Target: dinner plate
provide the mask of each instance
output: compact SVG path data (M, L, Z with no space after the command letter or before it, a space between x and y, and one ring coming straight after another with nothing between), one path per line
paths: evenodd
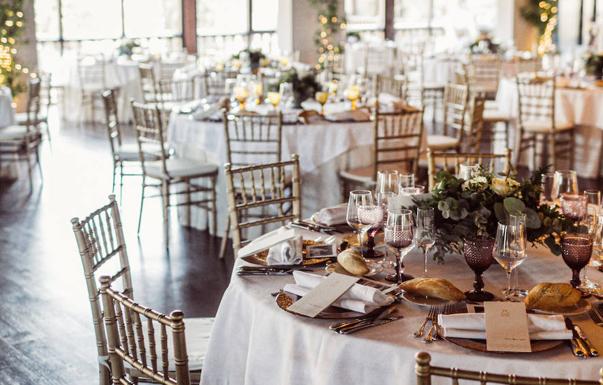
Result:
M379 308L365 314L344 309L333 306L329 306L315 317L317 319L344 319L361 318L370 317L382 308ZM287 308L302 297L282 291L276 296L276 303L280 309L299 316L308 317L303 315L289 311Z
M400 295L400 297L409 302L418 306L422 307L441 306L454 304L459 302L458 301L446 300L433 298L412 294L408 292L403 291Z
M265 250L258 253L240 258L249 263L262 266L268 266L266 259L268 255L268 250ZM328 261L332 258L304 258L302 262L302 266L310 266L319 265ZM312 241L313 240L303 240L303 253L306 254L306 247L311 246L323 245L324 243Z
M585 313L591 309L591 303L582 298L576 305L571 307L561 308L557 311L552 311L533 308L529 310L537 314L556 315L570 316L579 315Z
M503 354L510 353L517 354L518 352L513 352L491 351L487 350L486 340L470 339L451 337L446 337L445 340L462 347L468 349L481 352ZM519 352L524 354L529 353L534 353L546 351L554 349L564 344L567 340L531 340L531 352Z

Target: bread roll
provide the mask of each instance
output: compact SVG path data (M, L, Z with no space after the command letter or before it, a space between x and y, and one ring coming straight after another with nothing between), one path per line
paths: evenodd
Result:
M355 249L350 248L343 251L337 256L337 261L341 267L350 273L357 276L362 276L366 274L370 271L365 261L359 251Z
M453 301L460 301L464 299L465 295L449 281L439 278L417 278L401 283L400 286L403 290L412 294L432 298Z
M581 300L581 292L567 283L540 283L532 288L528 293L524 300L525 304L528 309L538 309L548 311L555 311L574 306Z

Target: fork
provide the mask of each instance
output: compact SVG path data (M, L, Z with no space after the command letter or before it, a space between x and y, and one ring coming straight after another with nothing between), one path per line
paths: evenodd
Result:
M433 310L429 315L429 320L431 323L431 327L428 332L427 336L423 337L423 342L428 343L432 343L437 335L437 317L439 313L439 309L435 308L437 307L433 307L432 306ZM435 336L434 334L435 331Z
M425 329L429 320L431 319L432 313L434 312L434 308L432 305L429 310L428 314L425 318L423 322L420 326L418 330L413 333L413 334L415 338L419 338L423 336L425 332Z

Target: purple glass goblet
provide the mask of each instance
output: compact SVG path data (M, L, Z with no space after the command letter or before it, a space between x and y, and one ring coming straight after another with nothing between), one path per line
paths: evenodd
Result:
M568 233L563 236L561 242L561 248L563 260L572 271L572 280L570 281L571 285L575 288L579 287L581 283L580 278L580 271L589 263L592 253L592 238L587 234L580 234Z
M463 253L466 261L469 266L475 273L475 280L473 285L474 289L465 293L466 298L471 301L480 302L492 300L495 296L491 293L483 290L484 286L482 275L490 266L494 262L493 253L494 239L487 237L481 237L479 238L468 239L464 240Z

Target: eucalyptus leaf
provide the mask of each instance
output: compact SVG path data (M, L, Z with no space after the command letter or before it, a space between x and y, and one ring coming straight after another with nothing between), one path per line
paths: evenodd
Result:
M524 203L520 200L516 198L512 197L509 197L504 199L503 204L506 211L511 214L516 213L521 213L525 212L526 207Z
M500 202L496 202L493 207L494 209L495 215L498 221L503 222L506 220L506 214L505 209L502 203Z
M526 227L529 229L538 229L540 228L542 223L538 214L536 211L530 208L526 208L525 210L526 218Z

